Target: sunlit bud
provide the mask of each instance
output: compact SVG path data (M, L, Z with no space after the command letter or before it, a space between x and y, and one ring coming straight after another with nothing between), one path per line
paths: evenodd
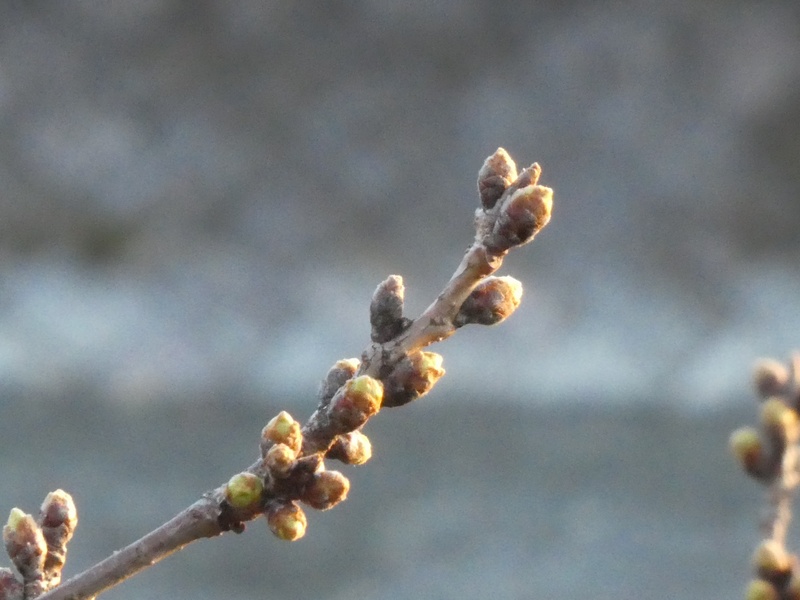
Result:
M743 427L734 431L729 438L729 446L734 456L745 471L756 477L762 477L764 474L764 455L763 444L758 431L752 427Z
M430 391L435 383L446 373L442 366L443 357L435 352L419 351L404 357L385 380L386 392L383 405L392 407L406 404L421 397Z
M305 489L300 499L301 501L318 510L326 510L331 508L340 502L346 499L350 486L349 480L338 471L323 471L316 474L313 479Z
M326 456L332 459L338 460L346 464L357 465L361 465L367 462L372 456L372 448L371 443L367 436L359 431L351 431L353 432L338 436L333 445L328 452Z
M225 497L228 503L235 508L241 509L251 507L260 502L262 493L264 487L261 478L254 474L249 472L243 472L233 476L226 485L225 490Z
M789 380L789 372L786 366L779 362L771 359L762 359L755 364L753 378L755 387L758 394L761 398L766 398L782 394L786 389L787 384Z
M18 580L13 572L7 568L0 568L0 600L23 600L23 584Z
M507 250L512 247L522 245L531 241L536 234L547 225L551 217L553 193L552 189L538 185L530 185L514 191L509 198L505 199L500 214L486 243L495 252Z
M460 327L466 324L494 325L502 321L512 314L520 304L523 290L522 285L517 279L508 276L498 277L491 276L485 279L475 288L462 305L454 321L455 327Z
M340 423L345 432L350 431L359 427L380 410L382 404L384 391L382 382L367 375L363 375L349 380L345 384L333 399L331 407L331 417Z
M63 490L59 489L47 495L40 509L39 522L48 547L47 557L45 563L45 570L49 573L50 579L54 578L64 565L66 557L66 547L74 532L78 522L77 510L71 495Z
M759 544L754 553L752 559L752 564L757 575L761 578L780 585L785 584L791 573L791 558L783 546L773 540L764 540Z
M288 412L282 411L270 421L262 431L262 456L266 451L271 442L284 444L296 452L299 452L302 445L302 434L300 424L292 418Z
M745 595L745 600L780 600L780 594L776 588L770 583L761 579L753 579L748 585Z
M373 295L370 307L371 339L377 343L384 343L399 335L410 323L409 319L403 317L404 287L402 277L397 275L391 275L379 285Z
M17 508L12 508L7 523L3 529L3 538L7 552L12 561L24 578L28 578L34 574L42 570L46 556L47 546L42 532L39 526L31 515L25 513Z
M477 186L482 205L487 210L493 208L506 189L517 177L517 171L515 163L504 148L500 147L493 154L487 158L478 173Z
M285 478L291 471L295 463L297 453L284 444L275 444L269 448L264 458L264 463L268 470L277 478Z
M272 501L267 505L266 516L269 528L278 538L288 541L294 541L299 539L305 535L307 524L307 519L305 514L301 507L295 502L288 502Z
M337 391L345 382L353 377L359 368L360 362L357 358L339 360L333 365L320 385L318 396L321 404L327 404Z
M764 401L761 407L760 418L762 423L767 430L774 433L784 439L796 439L798 434L798 427L800 424L800 420L796 411L785 404L780 398L773 397Z

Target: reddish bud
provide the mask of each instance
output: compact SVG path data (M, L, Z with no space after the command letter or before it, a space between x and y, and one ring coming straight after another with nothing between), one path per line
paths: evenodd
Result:
M492 276L485 279L477 286L462 305L454 320L454 326L460 327L466 324L494 325L501 322L513 313L519 306L523 291L522 284L511 276L497 277Z
M331 418L339 424L339 430L343 433L354 430L364 424L368 419L379 411L382 404L384 392L382 382L367 375L363 375L347 381L333 399L330 409Z
M501 251L530 242L539 231L547 225L551 217L553 190L539 185L529 185L515 191L504 201L500 214L486 243L495 251Z
M282 540L291 541L297 540L304 536L307 528L307 519L305 514L301 507L295 502L288 502L272 501L267 505L266 514L268 525L273 534Z
M0 600L23 600L24 594L24 590L22 582L19 581L11 570L7 568L0 568Z
M482 205L487 210L492 209L510 184L517 178L517 171L515 163L505 149L501 147L496 150L494 154L488 157L483 164L478 173L477 186Z
M442 364L443 359L438 353L419 351L403 358L385 380L386 393L383 404L390 407L401 406L419 398L428 393L436 382L445 374Z
M288 412L283 411L270 420L266 427L262 430L262 457L266 452L271 443L277 443L284 444L296 452L299 452L302 445L302 434L300 424L292 418Z
M312 507L318 510L328 510L340 502L346 499L350 486L349 480L338 471L323 471L316 474L312 480L304 490L300 500Z
M39 522L48 547L48 551L44 569L52 582L57 583L60 579L60 572L64 565L66 559L67 545L73 535L78 522L77 510L71 495L59 489L48 494L40 509Z

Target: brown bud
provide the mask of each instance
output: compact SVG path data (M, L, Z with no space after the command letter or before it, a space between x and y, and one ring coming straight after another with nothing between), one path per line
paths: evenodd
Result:
M77 510L71 495L59 489L48 494L40 509L39 522L47 544L48 550L44 568L51 582L57 583L60 579L60 572L66 560L67 544L72 537L78 522Z
M402 406L427 394L433 386L446 372L442 367L442 356L436 353L423 351L417 351L403 358L385 380L385 390L384 405L389 407Z
M501 322L513 313L520 304L523 290L520 282L512 277L496 277L492 276L485 279L477 286L462 305L454 320L455 327L460 327L466 324L494 325Z
M336 392L347 380L352 378L358 370L360 362L357 358L338 360L328 372L319 389L318 396L321 405L327 405Z
M497 250L504 250L530 242L539 231L547 225L551 216L553 191L549 188L537 185L530 185L515 191L505 200L499 216L494 226L488 245Z
M787 582L791 574L792 561L790 556L782 545L773 540L764 540L759 545L753 554L752 561L753 566L756 573L760 578L782 586Z
M338 471L323 471L316 474L312 480L304 490L300 500L312 507L318 510L328 510L340 502L346 499L350 486L349 480Z
M13 508L10 512L7 524L3 527L3 538L7 552L13 563L26 580L31 579L41 578L47 550L46 540L39 526L31 515L25 513L17 508Z
M331 419L338 423L340 432L344 433L356 429L364 424L368 419L379 411L382 405L384 391L382 383L378 380L366 375L362 375L349 380L342 387L333 398L330 408Z
M391 275L379 285L373 295L370 307L371 339L377 343L385 343L398 335L410 325L410 320L403 317L404 289L402 277L397 275Z
M764 401L761 407L761 411L760 415L761 421L765 428L770 434L783 441L788 440L796 440L800 431L800 418L797 411L787 405L778 397L772 397Z
M484 209L489 210L493 208L506 189L517 177L516 165L506 150L501 147L497 149L495 153L487 158L479 171L477 183L479 195Z
M266 515L269 528L278 538L288 541L296 541L305 535L307 524L307 519L305 514L301 507L295 502L291 502L271 501L266 508Z
M789 379L789 372L785 365L777 361L770 359L764 359L757 362L754 368L753 378L755 387L758 394L761 398L780 395L785 392Z
M280 479L288 476L294 466L297 453L285 444L275 444L269 448L264 459L264 464L273 476Z
M0 568L0 600L23 600L24 594L23 584L19 581L11 570L7 568Z
M351 431L353 432L338 436L327 454L328 458L338 460L346 464L357 465L361 465L367 462L372 456L372 448L371 443L367 436L359 431Z

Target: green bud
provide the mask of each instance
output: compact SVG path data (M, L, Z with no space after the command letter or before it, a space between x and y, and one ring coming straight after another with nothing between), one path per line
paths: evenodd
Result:
M244 509L252 506L260 502L262 493L264 488L263 482L259 476L249 472L242 472L232 477L227 484L225 488L225 497L229 504L235 508Z
M344 475L337 471L323 471L314 475L312 480L305 489L300 499L301 501L318 510L328 510L340 502L346 499L350 486L349 480Z
M266 452L269 442L284 444L296 452L299 452L302 446L302 433L300 424L292 418L288 412L282 411L270 421L262 431L262 452Z
M264 462L269 471L277 478L284 478L288 476L291 471L297 457L297 453L284 444L275 444L269 448L264 458Z
M753 579L748 585L745 595L745 600L780 600L780 594L776 588L770 583L761 579Z
M757 477L762 467L764 457L763 450L763 445L758 431L752 427L743 427L734 431L729 438L729 446L731 451L739 463L745 471Z
M7 523L3 529L3 538L7 552L12 561L25 579L31 578L41 573L47 553L47 545L41 529L32 516L15 507L10 512Z
M760 416L761 422L767 430L778 434L782 439L793 440L797 438L799 432L800 422L797 411L789 407L779 397L771 397L762 403Z
M327 404L343 384L355 375L360 365L360 361L354 358L338 360L329 370L319 388L318 395L321 404Z
M307 524L307 519L301 507L296 502L290 502L286 503L278 501L272 501L267 505L266 515L269 528L278 538L288 541L296 541L305 535Z

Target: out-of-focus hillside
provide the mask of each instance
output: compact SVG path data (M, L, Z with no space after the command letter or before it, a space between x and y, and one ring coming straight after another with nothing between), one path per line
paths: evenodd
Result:
M796 272L800 187L796 166L800 97L800 23L794 3L648 2L630 6L573 2L530 5L497 1L329 3L314 7L275 2L148 0L144 2L9 2L0 7L0 250L3 272L0 312L0 377L3 387L32 396L59 397L66 384L89 385L113 401L180 399L237 386L264 394L293 391L295 374L322 373L335 358L360 353L367 335L366 306L373 287L390 272L406 276L410 309L424 308L448 276L470 238L475 174L484 157L502 144L521 162L541 161L545 183L557 189L554 221L535 244L511 259L507 269L527 285L527 302L502 332L473 332L446 348L452 390L485 387L485 370L514 372L491 385L517 401L539 403L601 390L618 401L648 395L654 387L692 406L723 402L746 382L746 367L760 353L784 354L797 344L800 280Z

